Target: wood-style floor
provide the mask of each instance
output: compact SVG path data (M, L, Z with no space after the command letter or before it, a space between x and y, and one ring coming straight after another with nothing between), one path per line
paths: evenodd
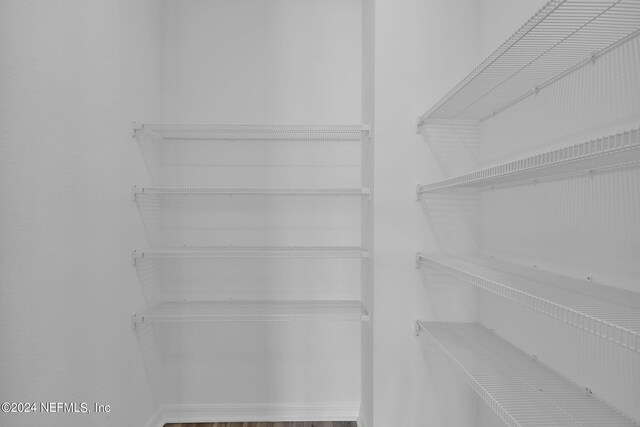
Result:
M165 424L164 427L356 427L356 422L350 421L338 421L336 422L324 421L322 422L240 422L218 423L177 423Z

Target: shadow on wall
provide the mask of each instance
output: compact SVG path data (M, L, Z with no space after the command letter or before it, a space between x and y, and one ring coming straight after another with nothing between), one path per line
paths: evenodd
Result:
M250 257L214 256L181 254L181 248L177 248L174 256L168 256L161 259L145 258L138 258L136 268L148 307L152 307L159 302L181 302L247 300L333 300L337 299L358 300L360 295L360 274L367 274L361 266L364 261L356 257L347 258L289 257Z
M156 327L151 324L141 324L137 323L135 327L135 332L139 348L143 358L146 376L156 408L163 402L162 387L163 382L162 373L162 359L158 340Z
M442 193L434 193L422 194L419 201L425 216L429 223L441 252L447 254L466 254L475 253L479 250L480 234L480 192L476 190L459 189Z
M441 252L449 254L473 253L478 251L479 241L479 213L480 199L478 190L457 189L452 191L423 193L418 199ZM428 122L419 127L420 133L431 151L440 169L440 175L447 178L467 172L478 167L478 156L480 136L479 129L479 122L468 120L437 120Z
M361 222L360 207L363 196L358 193L329 195L286 195L238 194L231 190L229 194L136 194L136 201L151 246L360 246Z
M483 192L482 210L485 214L482 227L484 231L481 252L524 264L536 264L545 269L575 277L594 277L596 281L611 284L637 292L637 276L640 272L640 266L635 261L640 254L640 229L636 225L640 218L640 197L628 197L638 192L633 189L640 188L640 171L637 167L606 171L505 188L498 188Z
M436 413L431 415L431 420L434 425L445 427L457 427L468 424L468 413L474 413L478 411L479 401L473 389L467 384L454 365L444 354L433 339L423 332L417 338L420 351L419 360L422 366L427 367L421 371L423 378L413 378L417 381L421 381L426 384L438 384L437 390L433 389L434 395L424 397L433 403L432 408L436 409ZM423 417L415 421L415 425L423 425L425 421Z
M187 140L178 138L154 139L146 133L139 133L137 139L153 185L159 186L259 187L359 187L361 179L361 144L359 140L345 140L241 139L237 136L226 139L214 139L210 136Z
M637 95L640 91L640 81L637 77L640 72L640 38L635 37L623 45L600 57L596 61L581 68L523 101L481 123L482 152L479 159L480 163L505 161L516 156L521 157L527 154L583 142L637 127L640 114L640 103Z
M421 319L437 319L440 321L466 321L468 322L477 321L477 302L480 290L474 286L431 268L422 266L418 269L425 292L429 295L428 301L421 314Z
M478 157L480 146L480 129L478 121L470 120L435 120L424 124L419 127L420 134L430 149L443 175L447 177L461 174L478 167Z

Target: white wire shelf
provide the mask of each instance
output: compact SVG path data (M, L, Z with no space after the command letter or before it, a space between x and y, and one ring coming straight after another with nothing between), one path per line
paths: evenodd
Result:
M582 173L594 172L602 170L640 164L640 129L636 128L632 130L557 149L528 157L471 172L426 185L419 185L416 192L420 194L460 187L479 187L544 179Z
M155 196L170 195L178 195L182 196L197 195L222 196L367 196L371 193L369 188L269 188L247 187L145 187L133 186L132 191L134 201L138 195L151 195Z
M627 427L640 425L592 394L588 388L581 387L543 365L534 357L526 354L489 331L477 324L422 322L416 322L417 333L424 331L456 366L465 379L479 396L503 421L508 427L547 427L551 426L614 427Z
M334 141L360 141L363 135L368 134L371 126L365 125L287 125L279 124L275 125L259 124L140 124L133 122L133 136L139 139L158 142L165 140L202 140L206 141L225 140L244 140L249 141L254 140L258 141L271 140L290 140L299 141L303 140Z
M419 117L419 126L432 119L459 119L484 120L506 109L579 68L596 60L600 56L639 34L640 22L640 2L636 0L606 0L596 1L574 0L551 0L508 39L427 112Z
M222 247L184 247L164 248L145 250L134 250L132 254L134 265L138 260L153 259L209 258L318 258L322 259L331 258L353 258L366 259L370 257L370 253L362 248L358 247L256 247L224 246Z
M640 294L633 292L558 275L481 257L456 258L444 255L424 255L419 253L415 256L417 265L432 268L546 315L633 351L640 352Z
M332 300L314 301L247 301L240 300L236 301L219 301L207 302L163 303L142 313L133 315L133 324L154 323L201 322L219 321L223 322L244 321L256 322L285 321L368 321L370 316L359 301Z

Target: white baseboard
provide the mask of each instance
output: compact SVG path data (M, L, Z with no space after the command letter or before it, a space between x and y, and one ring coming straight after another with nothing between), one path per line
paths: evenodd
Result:
M163 404L147 423L145 427L161 427L166 423L228 422L257 422L262 421L266 422L285 421L351 421L358 420L359 410L359 403L347 404L341 403L321 404L185 404ZM366 426L358 421L360 427Z

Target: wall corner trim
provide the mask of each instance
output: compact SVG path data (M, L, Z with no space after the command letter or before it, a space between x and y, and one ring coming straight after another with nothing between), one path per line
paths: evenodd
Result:
M164 423L162 418L162 414L160 409L158 409L151 417L147 422L144 427L163 427Z

